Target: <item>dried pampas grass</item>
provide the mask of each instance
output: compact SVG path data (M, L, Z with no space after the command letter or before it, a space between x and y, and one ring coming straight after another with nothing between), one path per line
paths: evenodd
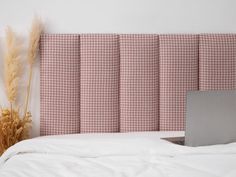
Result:
M15 110L3 109L2 111L1 109L0 128L0 155L6 151L9 147L20 141L28 138L29 136L29 132L31 125L31 114L29 113L27 113L25 117L22 120L19 115L19 110Z
M11 29L9 26L6 31L6 52L4 62L4 71L5 85L7 97L9 102L10 102L12 108L12 104L16 101L18 86L20 75L20 69L21 71L20 62L20 52L21 48L19 44L17 44L17 40L15 34Z
M33 65L35 62L37 56L39 45L40 36L43 30L43 25L40 19L41 18L35 17L32 23L29 39L29 45L27 55L27 60L30 68L29 71L29 76L27 88L26 99L24 111L24 115L26 115L27 112L29 99L30 91L32 77Z
M0 155L9 147L20 141L29 137L29 129L31 122L31 116L29 112L21 119L19 114L19 110L15 110L14 108L17 96L21 70L20 59L21 59L20 55L21 49L22 51L21 45L18 44L17 39L15 34L9 26L6 31L6 52L4 58L4 72L5 88L7 97L10 104L10 109L0 109Z
M29 45L28 49L27 58L29 65L33 65L35 61L38 51L40 36L43 30L43 26L41 20L39 19L41 18L35 17L32 23L29 39Z
M20 58L21 45L17 44L17 40L15 34L9 26L6 31L6 53L4 61L4 69L5 87L8 100L10 104L10 109L0 109L0 155L8 148L18 142L25 139L29 138L29 133L31 125L31 114L27 111L28 107L28 102L29 98L33 67L37 55L40 37L42 30L42 24L39 18L35 18L32 24L30 35L29 45L27 53L27 62L29 65L29 79L27 85L26 104L25 102L24 114L21 118L19 109L14 109L18 91L18 85L20 78L20 74L22 69L20 63L21 56Z

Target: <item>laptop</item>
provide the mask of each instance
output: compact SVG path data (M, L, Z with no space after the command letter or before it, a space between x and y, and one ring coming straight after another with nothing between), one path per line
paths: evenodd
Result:
M185 136L185 145L190 146L201 146L208 145L223 144L227 143L236 142L236 90L229 90L225 91L191 91L187 93L187 106L186 113Z

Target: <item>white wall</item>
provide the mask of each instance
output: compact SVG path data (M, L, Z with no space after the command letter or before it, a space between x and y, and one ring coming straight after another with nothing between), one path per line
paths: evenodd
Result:
M0 34L2 43L6 25L11 25L20 35L25 36L28 32L31 20L34 14L40 15L46 23L46 32L51 33L227 33L236 32L236 0L0 0ZM34 77L30 108L33 114L34 121L33 130L33 136L37 136L39 132L39 67L37 63L35 67L35 73ZM7 103L4 95L2 81L0 84L0 104L5 105ZM2 46L0 52L0 58L2 55Z

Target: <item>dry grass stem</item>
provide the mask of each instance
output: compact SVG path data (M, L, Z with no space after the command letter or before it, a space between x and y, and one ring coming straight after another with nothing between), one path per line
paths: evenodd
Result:
M29 71L29 77L27 87L25 106L24 111L24 115L26 115L28 107L29 98L31 85L32 77L33 65L35 62L38 52L40 36L43 30L43 26L41 21L39 18L35 17L32 24L29 39L29 44L27 56L27 60L30 68Z
M6 31L6 51L4 61L4 70L5 86L7 97L9 102L10 102L12 108L13 103L16 101L18 86L20 75L20 69L21 71L20 62L20 47L17 43L17 40L15 34L11 29L9 26Z

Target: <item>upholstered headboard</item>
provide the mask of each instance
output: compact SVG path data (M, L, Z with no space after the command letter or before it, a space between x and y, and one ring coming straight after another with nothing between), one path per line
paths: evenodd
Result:
M186 91L192 90L236 89L236 84L235 80L236 74L236 34L230 34L173 35L137 34L124 34L120 35L114 34L46 34L41 37L40 50L41 62L41 135L96 132L120 132L137 131L180 130L184 130L185 103Z

